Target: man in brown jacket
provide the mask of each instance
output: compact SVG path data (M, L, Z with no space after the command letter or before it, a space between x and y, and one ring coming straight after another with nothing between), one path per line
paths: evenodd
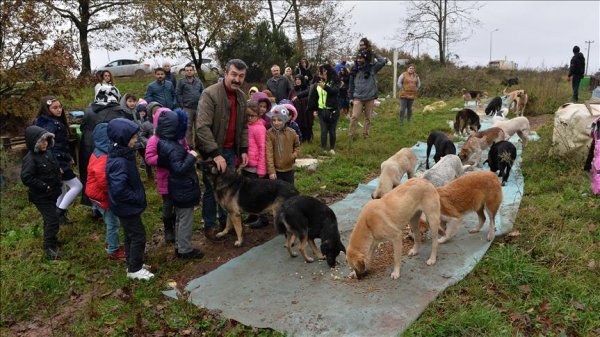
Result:
M248 132L246 120L246 95L240 89L246 76L247 66L245 62L239 59L232 59L226 64L225 76L223 81L210 86L204 90L199 101L196 122L197 147L204 159L212 159L220 171L235 170L235 156L241 158L241 168L247 165ZM203 176L204 189L203 194L202 215L204 223L204 231L207 239L215 241L225 239L215 237L218 231L217 224L217 205L212 187L207 177ZM222 226L226 223L226 212L219 207L219 221Z

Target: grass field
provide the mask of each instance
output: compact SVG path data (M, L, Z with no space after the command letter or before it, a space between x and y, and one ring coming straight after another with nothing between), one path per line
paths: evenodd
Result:
M542 140L530 143L524 151L522 168L525 179L525 193L514 225L518 235L496 239L483 259L465 279L442 293L407 331L405 336L600 336L600 295L598 291L600 254L600 199L590 194L589 180L582 170L582 163L549 156L552 133L552 117L537 129ZM0 336L37 332L39 336L197 336L280 336L278 332L244 326L181 300L168 300L160 292L167 288L173 274L195 263L166 259L172 251L160 246L150 251L147 262L156 270L156 278L149 282L128 282L121 262L108 260L103 249L104 224L91 220L85 207L77 204L68 212L73 224L61 227L59 237L66 257L56 262L45 261L41 248L41 218L33 205L28 202L26 188L19 183L4 188L1 195L0 246L1 251ZM411 124L400 128L397 118L398 102L387 98L377 110L378 116L374 119L370 138L350 142L345 131L349 124L343 117L339 124L336 156L320 165L313 175L301 170L296 173L297 188L304 194L326 197L349 193L360 183L369 180L378 170L379 164L398 149L424 140L432 130L449 130L446 121L455 116L446 109L426 115L417 112L434 98L419 99L415 108L416 113ZM149 237L162 225L158 208L160 201L154 183L145 182L149 208L142 216ZM119 80L117 84L121 91L142 94L149 79L137 80ZM81 97L65 105L85 108L92 94L92 88L81 90ZM321 152L317 137L313 143L302 145L302 156L319 156ZM568 97L568 84L560 84L560 94ZM462 101L457 98L449 100L450 106L460 106Z

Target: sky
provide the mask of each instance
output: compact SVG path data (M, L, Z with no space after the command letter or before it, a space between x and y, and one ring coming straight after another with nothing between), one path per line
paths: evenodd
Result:
M519 68L552 68L569 64L573 46L578 44L589 65L588 73L600 72L600 1L478 1L483 6L475 14L482 24L475 28L468 40L449 46L449 51L459 56L461 65L475 66L480 65L487 65L490 57L490 33L492 30L492 60L505 59L518 63ZM377 46L389 48L398 48L401 44L393 40L394 32L400 28L408 3L404 1L345 1L340 4L347 9L354 7L351 13L351 31L372 40ZM138 58L134 50L123 50L108 53L104 50L93 50L91 54L92 69L119 58ZM432 42L419 44L420 53L426 52L432 56L437 58L437 48ZM162 63L163 59L147 60L154 64ZM588 58L588 48L585 41L595 41L591 45ZM416 54L416 50L411 51Z

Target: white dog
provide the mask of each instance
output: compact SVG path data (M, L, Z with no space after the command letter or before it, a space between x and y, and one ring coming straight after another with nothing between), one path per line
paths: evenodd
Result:
M372 194L372 199L378 199L391 190L400 184L402 177L406 173L409 179L415 176L415 167L417 163L417 158L413 151L409 148L403 148L386 160L381 165L381 173L379 179L379 183L376 189Z
M440 187L444 185L448 182L464 174L464 168L460 159L457 155L450 154L443 157L431 168L425 171L422 177L423 178L430 181L435 187Z
M523 143L523 147L525 147L528 141L528 137L530 126L528 119L525 117L521 116L508 120L495 120L493 126L501 128L504 132L507 140L511 137L516 133Z

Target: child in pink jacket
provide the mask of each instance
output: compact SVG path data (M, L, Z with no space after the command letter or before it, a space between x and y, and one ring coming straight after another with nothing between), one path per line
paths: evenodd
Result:
M160 139L155 133L149 138L146 146L145 159L148 164L156 167L156 172L157 192L161 195L163 202L162 209L162 213L164 228L165 241L169 243L175 243L175 237L174 228L176 219L175 212L175 208L169 196L168 185L169 170L166 168L158 166L158 155L157 146ZM165 111L171 111L169 108L159 107L153 115L153 125L156 128L160 114ZM187 150L189 150L189 145L184 137L180 142L182 143Z
M255 101L251 100L247 102L247 108L246 112L248 120L248 165L242 169L242 174L247 177L255 179L264 178L266 174L266 129L260 115L259 103ZM268 224L268 221L264 215L262 215L257 218L256 216L251 216L246 219L246 222L252 222L250 225L251 228L258 228L263 227Z

